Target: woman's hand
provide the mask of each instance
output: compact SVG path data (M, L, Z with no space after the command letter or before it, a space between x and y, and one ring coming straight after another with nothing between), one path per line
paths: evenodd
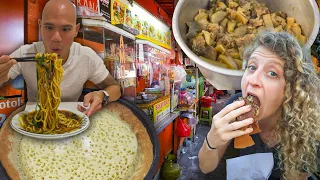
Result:
M240 101L236 101L230 104L224 108L212 118L212 125L207 137L209 143L211 147L215 147L216 148L224 145L232 139L243 135L248 134L254 130L252 128L248 128L245 130L238 130L241 128L249 125L253 123L254 122L253 118L249 118L242 121L233 121L240 115L249 112L251 109L250 105L244 106L245 102L246 101L242 100Z
M16 61L14 60L10 60L10 57L8 56L2 55L4 56L0 56L0 84L8 81L9 80L9 76L8 74L11 67L15 64L16 64Z

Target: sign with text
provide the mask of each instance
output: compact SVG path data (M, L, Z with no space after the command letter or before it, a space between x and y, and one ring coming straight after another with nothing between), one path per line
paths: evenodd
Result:
M114 25L122 25L120 27L133 34L136 35L137 38L147 40L153 43L168 49L171 49L171 45L172 41L171 40L172 34L169 26L168 26L152 15L146 10L134 2L132 7L127 0L111 0L111 23Z
M171 49L171 31L169 27L158 19L152 15L147 11L135 3L134 3L126 15L126 23L136 29L140 31L140 34L136 36L137 38L147 40L153 43L168 49Z
M99 0L75 0L75 4L77 7L77 15L82 16L99 16L99 10L98 6L99 4Z
M23 105L25 101L24 96L24 81L22 77L23 76L17 76L19 77L14 80L12 80L2 87L0 89L0 128L4 122L9 115L15 110L19 107Z
M129 7L121 1L119 0L112 0L111 13L111 23L115 25L118 24L124 24L125 20L126 13L126 9Z
M168 98L160 102L155 104L154 107L153 112L153 116L154 122L161 120L163 118L170 113L170 98Z
M105 17L107 22L110 23L111 23L111 0L99 0L100 14L104 17Z

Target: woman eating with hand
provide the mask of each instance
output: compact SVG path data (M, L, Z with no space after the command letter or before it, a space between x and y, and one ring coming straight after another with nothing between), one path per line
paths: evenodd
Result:
M244 52L243 58L247 65L241 83L242 94L236 94L229 100L228 105L213 117L211 128L198 155L200 168L203 173L208 173L216 169L229 144L233 145L233 139L245 136L251 134L254 144L251 146L240 149L240 156L251 155L258 153L272 153L274 165L270 173L269 179L306 179L312 173L319 172L319 151L320 129L319 101L317 98L320 83L310 59L312 55L303 52L295 38L286 32L263 32L257 36L256 40ZM235 101L241 96L245 98L252 96L258 100L259 112L255 118L249 117L240 121L235 121L236 118L251 111L252 106L245 104L244 100ZM253 134L254 129L251 125L258 120L259 133ZM256 159L254 162L258 163L260 159ZM243 175L239 173L239 178ZM253 162L252 166L256 166Z

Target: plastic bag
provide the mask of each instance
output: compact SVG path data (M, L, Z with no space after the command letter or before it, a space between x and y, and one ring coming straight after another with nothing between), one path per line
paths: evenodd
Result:
M17 90L24 90L24 79L22 75L20 75L15 78L17 79L10 80L12 87Z
M193 118L189 118L189 126L193 128L197 123L198 125L198 117L191 117Z
M190 131L191 133L190 127L179 118L178 121L177 125L176 132L179 137L186 137L190 136Z
M186 76L187 74L184 68L182 67L184 66L172 66L171 69L172 72L174 72L174 80L177 81L185 81Z

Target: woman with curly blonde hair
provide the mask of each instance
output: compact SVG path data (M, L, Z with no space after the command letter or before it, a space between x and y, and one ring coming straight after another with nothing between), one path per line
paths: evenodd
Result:
M310 173L319 172L320 113L319 100L316 95L319 93L320 80L315 73L314 68L311 62L311 57L310 53L304 53L295 38L285 32L262 32L251 45L244 52L243 58L246 62L246 69L241 82L242 94L237 94L229 99L228 105L213 117L211 128L207 136L199 153L199 161L200 169L205 173L211 172L216 168L226 149L233 139L252 132L253 128L240 129L254 123L253 118L249 118L242 121L232 121L237 117L251 111L250 105L244 106L245 101L234 101L241 96L245 98L249 95L256 96L259 102L259 114L256 119L262 132L252 135L255 145L240 150L240 156L258 153L273 152L274 165L269 179L306 179Z

